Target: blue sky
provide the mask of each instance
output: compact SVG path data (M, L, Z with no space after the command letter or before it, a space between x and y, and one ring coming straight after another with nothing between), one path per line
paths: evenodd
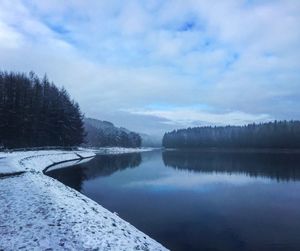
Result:
M76 1L0 0L0 69L27 72L32 70L42 76L45 72L58 86L64 86L79 103L86 116L110 121L133 130L154 134L162 134L164 131L188 126L242 124L280 119L300 119L300 1L296 0L249 1L235 0L213 1L196 0L176 1L148 0L130 1Z

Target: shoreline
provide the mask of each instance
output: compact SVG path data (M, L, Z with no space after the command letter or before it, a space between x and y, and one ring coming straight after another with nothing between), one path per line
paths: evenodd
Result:
M43 174L51 167L59 166L60 168L72 165L81 161L88 161L95 156L94 152L82 149L77 151L35 151L12 153L0 153L0 172L10 176L0 177L0 203L5 206L0 207L0 250L15 250L21 248L25 250L41 249L66 250L70 249L83 250L134 250L167 250L163 246L116 215L82 194L52 178ZM14 167L9 173L8 167ZM17 175L12 174L22 172Z

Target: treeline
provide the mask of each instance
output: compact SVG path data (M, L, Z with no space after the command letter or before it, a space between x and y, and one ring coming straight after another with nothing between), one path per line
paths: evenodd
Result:
M84 138L83 116L77 103L72 100L64 88L59 89L45 77L41 79L32 72L27 75L22 73L4 72L0 72L0 146L8 148L47 146L73 146L81 144Z
M163 140L163 146L167 148L205 148L209 147L224 148L300 148L300 121L275 121L273 122L258 124L251 124L244 126L236 126L214 127L209 126L175 130L164 135Z
M119 128L115 126L111 123L106 121L97 120L97 119L86 118L84 121L84 124L86 132L85 144L83 144L87 146L98 147L107 147L111 146L128 147L140 147L142 142L141 136L139 134L130 131L124 128Z

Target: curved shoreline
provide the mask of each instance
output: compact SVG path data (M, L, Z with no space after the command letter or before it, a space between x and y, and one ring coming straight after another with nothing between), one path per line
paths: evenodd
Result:
M78 151L81 158L77 155L73 153L63 151L58 151L55 153L48 151L48 154L39 152L35 155L23 156L7 162L7 163L20 165L14 169L25 172L17 176L4 177L0 179L0 203L5 206L0 208L0 249L9 250L14 250L20 248L27 250L52 248L54 250L65 250L69 249L86 250L94 249L105 250L166 250L163 246L131 225L103 207L75 190L66 186L58 181L43 174L51 167L68 162L74 164L73 161L95 157L95 154L89 151ZM1 161L0 163L0 174L1 172ZM78 158L71 158L76 155Z
M52 164L43 169L43 174L46 174L47 171L53 167L57 166L61 164L67 164L63 166L66 167L78 164L82 162L84 160L88 160L93 158L95 157L86 157L84 158L74 159L62 161L55 163ZM64 167L59 167L62 168ZM71 165L68 165L69 164Z

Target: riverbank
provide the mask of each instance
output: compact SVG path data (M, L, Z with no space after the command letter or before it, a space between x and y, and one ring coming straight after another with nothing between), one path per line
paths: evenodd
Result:
M111 155L116 154L122 154L142 152L152 151L156 150L160 150L162 148L145 147L137 148L133 148L115 147L96 147L92 148L79 148L79 149L92 151L93 152L97 154Z
M94 157L96 155L92 151L84 150L69 151L57 150L43 150L39 151L30 151L4 152L0 152L0 175L5 175L30 171L35 172L41 172L49 166L68 161L77 161Z
M35 151L8 153L0 153L0 173L11 176L3 176L0 180L0 231L0 250L15 250L19 249L26 250L139 250L166 250L163 246L117 216L78 192L43 174L43 169L58 163L62 163L58 166L74 165L75 162L94 157L95 153L91 151L82 149L78 151Z

